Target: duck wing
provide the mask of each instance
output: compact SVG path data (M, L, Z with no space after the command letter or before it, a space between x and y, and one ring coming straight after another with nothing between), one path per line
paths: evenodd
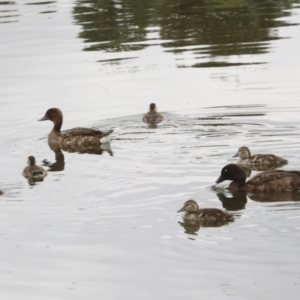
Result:
M267 171L256 175L247 181L247 184L252 184L256 185L259 184L263 184L271 182L276 180L280 180L288 178L295 179L299 179L300 181L300 171L278 170L274 170L270 171Z
M234 220L233 215L227 212L220 209L214 208L207 208L203 209L200 209L198 212L198 216L199 220L212 221L210 222L219 221L232 221Z
M285 164L289 162L287 160L272 154L256 154L251 156L250 161L251 164L266 165Z
M74 137L83 136L96 137L101 138L110 134L114 131L113 130L105 131L98 130L89 128L76 127L78 128L75 128L61 132L61 137L64 139L72 138Z
M257 192L280 191L280 192L300 189L300 171L274 170L273 171L269 171L258 174L252 178L248 181L247 181L245 186L246 190Z

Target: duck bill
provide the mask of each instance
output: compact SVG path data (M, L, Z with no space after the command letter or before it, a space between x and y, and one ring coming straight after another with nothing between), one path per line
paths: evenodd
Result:
M220 183L226 180L221 174L220 176L215 183L216 184Z
M181 209L177 211L177 213L182 212L186 211L185 210L185 208L183 206Z
M239 156L238 151L233 157L234 159L234 157L238 157Z
M45 114L45 116L38 120L39 121L43 121L48 120L47 116Z

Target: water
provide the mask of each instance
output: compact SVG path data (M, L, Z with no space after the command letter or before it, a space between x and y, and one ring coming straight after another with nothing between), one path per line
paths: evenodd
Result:
M5 1L0 1L1 68L0 77L1 128L0 165L0 186L4 193L0 198L0 240L2 255L0 292L3 299L97 299L102 296L108 299L154 298L209 298L270 299L299 299L299 226L300 211L299 192L258 196L241 194L233 195L226 190L227 182L216 187L211 187L225 164L235 162L232 157L240 146L247 145L255 153L273 153L288 159L285 169L299 169L299 66L299 1L150 1L138 3L131 1ZM49 122L37 122L49 107L59 107L64 113L64 129L80 126L115 129L111 148L95 153L55 153L47 146L47 135L53 125ZM235 213L236 221L223 227L184 227L180 215L175 213L188 198L194 198L203 207L224 207ZM34 155L39 163L50 172L43 182L31 186L21 175L29 155ZM153 130L140 121L150 102L155 102L166 120Z

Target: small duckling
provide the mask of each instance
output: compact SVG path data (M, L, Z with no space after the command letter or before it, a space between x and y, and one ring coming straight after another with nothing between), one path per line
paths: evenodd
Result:
M191 199L185 202L183 207L179 210L176 212L183 212L184 210L185 214L181 217L186 221L191 220L196 220L202 222L225 222L234 221L234 216L231 214L223 210L216 208L209 208L199 209L199 207L196 201Z
M289 162L285 159L272 154L259 154L251 155L250 149L245 146L243 146L238 149L238 152L232 157L239 157L237 161L237 164L246 165L253 165L251 166L258 165L270 166L279 165L283 165L288 163Z
M216 184L220 183L226 180L232 181L229 186L229 190L239 191L262 192L280 192L291 191L300 189L300 171L286 170L274 170L270 171L262 172L254 176L246 182L246 175L243 169L239 165L233 164L227 164L221 171L221 176L217 179Z
M47 171L43 168L35 164L35 157L33 156L29 156L27 162L28 166L24 168L23 172L22 173L23 176L28 179L32 179L35 181L42 181L47 175Z
M151 103L149 108L149 112L147 114L146 113L142 119L143 122L148 123L158 123L164 120L163 115L158 112L157 111L156 105L155 103Z
M51 145L56 145L60 147L79 146L77 147L86 146L96 146L105 143L110 142L110 135L114 130L102 131L89 128L83 128L79 127L68 130L61 132L61 129L63 121L63 115L60 109L56 108L52 108L48 109L44 117L39 120L40 121L49 120L53 122L54 126L48 137L48 143Z

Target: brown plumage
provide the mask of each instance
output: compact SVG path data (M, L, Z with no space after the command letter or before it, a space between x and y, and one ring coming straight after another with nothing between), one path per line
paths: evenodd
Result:
M238 152L232 157L239 157L237 161L237 164L245 165L258 166L262 166L260 165L267 166L274 166L279 165L281 166L288 163L289 162L285 159L272 154L259 154L251 155L250 149L247 146L243 146L238 149Z
M232 181L229 186L229 189L234 190L246 191L257 192L279 192L296 190L300 189L300 171L279 170L275 170L263 172L256 175L250 179L246 183L246 175L242 168L235 164L228 164L222 169L221 174L216 183L222 182L226 180L230 180Z
M147 114L146 113L142 119L143 122L150 123L158 123L162 121L163 121L163 115L158 112L157 111L156 105L155 103L151 103L149 107L149 112Z
M39 166L36 165L34 156L30 156L29 155L27 163L29 165L25 167L22 173L23 176L28 179L32 179L36 181L42 181L47 175L47 171L43 168Z
M206 223L209 222L224 222L233 221L234 219L233 215L223 210L216 208L206 208L200 209L196 201L191 199L185 202L184 205L178 212L185 212L183 216L182 215L183 220L188 221L193 220Z
M63 121L63 115L61 111L57 108L50 108L46 113L44 117L39 120L40 121L49 120L53 122L54 126L48 137L48 141L50 145L56 145L63 148L64 147L79 146L77 147L93 146L100 145L98 144L109 142L110 138L110 134L114 131L113 130L105 131L107 132L88 128L83 128L79 127L68 130L61 132L61 129Z

